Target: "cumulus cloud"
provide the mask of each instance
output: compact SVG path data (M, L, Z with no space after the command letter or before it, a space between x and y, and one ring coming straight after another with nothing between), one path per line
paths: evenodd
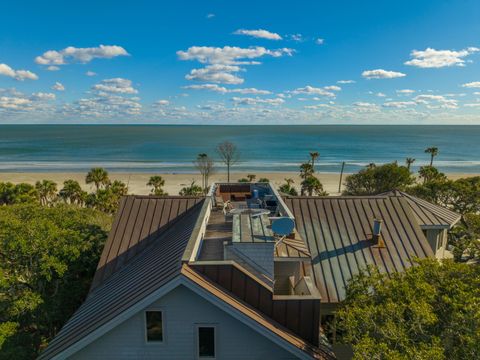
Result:
M323 45L325 41L325 40L321 38L317 38L315 41L315 43L319 45Z
M23 81L27 79L30 80L38 80L38 76L32 72L27 70L15 70L6 64L2 63L1 65L0 63L0 75L1 75L13 78L19 81Z
M385 107L392 108L404 108L417 105L416 104L416 102L412 101L392 101L388 102L386 102L382 105Z
M52 87L53 90L60 91L64 91L65 89L64 85L59 82L56 82Z
M316 95L328 97L334 97L336 96L333 92L325 90L324 88L318 88L308 85L302 88L298 88L290 92L295 95L299 94Z
M207 14L206 17L207 19L211 19L215 17L215 14L211 13Z
M469 88L480 88L480 81L474 81L476 82L471 82L463 84L462 87Z
M100 91L108 93L127 94L137 94L139 90L133 89L131 80L126 79L122 78L114 78L110 79L106 79L101 81L101 83L97 84L92 87L93 90Z
M397 95L398 94L407 95L415 93L415 90L409 89L403 89L399 90L396 90Z
M458 109L458 101L455 99L448 99L444 96L440 95L423 94L415 97L412 99L418 104L424 105L430 109Z
M10 113L30 112L35 111L38 113L49 111L54 111L54 106L50 103L56 99L55 94L51 93L36 92L29 95L25 94L14 89L0 89L0 112L9 114Z
M262 47L255 47L245 48L226 46L222 48L218 47L197 46L193 46L184 51L177 51L177 55L180 60L196 60L201 63L239 65L247 65L253 63L249 62L241 61L243 59L251 60L266 56L279 57L286 55L291 56L295 50L287 48L271 50Z
M188 74L184 77L188 80L204 81L217 83L230 84L241 84L245 80L234 74L235 73L241 71L241 67L234 65L212 64L214 65L209 65L204 68L196 69L191 70L190 74Z
M54 100L56 99L56 95L52 93L48 93L38 92L32 94L32 98L36 100Z
M264 104L268 105L277 106L282 104L286 101L280 98L268 99L246 97L233 97L231 100L237 105L251 105Z
M157 100L154 104L154 105L161 106L166 106L170 104L170 101L169 100L161 99L162 100Z
M356 102L352 105L354 105L356 109L354 110L361 112L377 112L379 111L379 107L377 104L366 102Z
M301 42L304 41L303 35L299 33L295 34L288 35L288 37L292 40L297 42Z
M234 32L235 35L243 35L250 36L256 38L260 38L272 40L282 40L282 38L279 34L268 31L263 29L251 30L241 29L239 29Z
M87 76L92 77L97 75L98 74L92 71L88 71L84 74Z
M476 52L480 51L480 49L475 47L471 47L459 51L449 50L436 50L432 48L428 48L422 51L416 50L412 50L411 55L412 59L406 62L404 64L421 68L438 68L454 66L465 66L465 62L464 58Z
M384 69L377 69L373 70L367 70L362 72L362 76L367 79L383 79L398 78L406 76L406 74L399 72L383 70Z
M480 107L480 102L476 103L467 103L463 105L466 107Z
M214 84L200 84L198 85L190 85L182 87L185 89L202 90L206 90L221 93L223 94L228 93L253 94L256 95L267 95L272 93L267 90L262 90L254 88L237 88L229 89L225 87Z
M265 56L279 57L285 55L292 55L294 50L286 48L274 50L269 50L263 47L259 47L243 48L226 46L222 48L214 47L202 47L194 46L185 51L177 51L178 58L181 60L195 60L208 65L203 68L197 69L193 69L190 73L186 75L186 79L192 80L228 84L241 84L245 80L236 74L243 70L239 65L256 65L260 64L256 59Z
M342 90L341 87L334 85L330 85L332 86L325 86L324 88L325 90L334 91L340 91Z
M52 66L48 66L46 69L49 71L57 71L61 69L57 66L51 65Z
M119 56L126 56L130 54L122 47L114 45L101 45L97 47L85 48L78 48L71 46L58 51L56 50L49 50L34 59L36 63L42 65L66 65L70 60L82 63L87 63L96 58L104 58L108 59Z
M353 80L340 80L336 82L339 84L352 84L356 82Z

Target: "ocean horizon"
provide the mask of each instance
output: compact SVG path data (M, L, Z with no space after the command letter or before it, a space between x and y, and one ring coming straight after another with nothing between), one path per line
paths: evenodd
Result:
M345 172L354 172L371 163L381 164L396 161L403 164L406 157L414 157L413 171L430 162L429 154L424 153L425 148L435 146L439 148L439 154L433 162L441 171L452 173L480 173L480 126L474 125L282 125L93 125L0 125L0 172L83 172L94 166L102 166L113 172L139 172L186 173L195 172L193 161L198 153L206 153L219 161L215 148L218 143L228 140L236 145L240 152L240 161L231 170L238 172L276 172L297 171L299 164L307 160L311 151L317 151L321 154L316 166L318 172L339 172L342 162L346 163Z

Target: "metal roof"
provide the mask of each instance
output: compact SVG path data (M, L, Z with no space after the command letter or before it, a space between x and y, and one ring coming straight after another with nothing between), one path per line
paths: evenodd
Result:
M122 198L120 205L96 270L92 284L91 289L95 288L110 276L124 266L132 259L179 220L185 212L204 199L200 197L182 197L170 196L166 197L154 196L127 196Z
M330 349L323 345L318 346L320 347L313 346L280 324L267 317L261 312L227 291L188 265L184 265L181 271L183 275L210 293L250 318L266 329L307 354L314 359L335 359L335 357Z
M360 197L286 197L284 201L295 216L297 230L308 245L312 260L314 279L324 303L337 303L345 298L345 290L348 280L368 265L376 265L383 271L390 273L402 271L411 265L409 261L414 257L424 258L434 256L433 252L425 238L406 198L394 197ZM373 219L383 219L382 234L385 244L384 248L376 247L372 240Z
M406 198L420 226L428 227L429 226L438 226L451 228L454 225L461 219L461 215L458 214L444 207L433 204L425 200L418 198L399 190L395 190L380 194L377 196L400 196Z
M91 291L86 300L59 332L39 358L48 359L57 355L128 309L132 306L158 289L180 274L181 266L181 258L192 233L201 209L202 200L198 200L177 222L175 226L170 226L165 232L158 222L153 222L149 228L152 232L148 241L150 246L132 259L125 265L100 283L96 288ZM186 207L186 203L192 199L128 196L124 200L112 229L113 237L108 241L106 246L116 244L117 239L121 239L120 244L129 243L129 239L148 224L147 219L163 219L157 215L159 207L170 208L170 212L174 213L179 208ZM125 217L130 219L136 217L132 230L128 230L129 236L119 236L129 228L123 225ZM148 203L148 212L144 213L139 210L144 203ZM136 215L142 213L144 218ZM162 229L156 233L155 229Z

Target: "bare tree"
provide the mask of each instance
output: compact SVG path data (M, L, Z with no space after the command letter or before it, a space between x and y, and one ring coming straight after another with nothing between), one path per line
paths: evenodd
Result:
M230 182L230 167L238 162L240 154L236 146L232 142L225 141L225 142L218 144L216 150L220 157L227 167L227 182Z
M202 177L202 188L205 194L206 192L207 194L208 188L209 176L214 173L214 163L212 159L206 154L205 153L201 153L200 155L199 153L194 163L194 164L197 170L201 173Z

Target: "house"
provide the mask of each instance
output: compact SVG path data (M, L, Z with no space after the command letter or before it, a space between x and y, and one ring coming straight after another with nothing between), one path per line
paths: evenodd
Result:
M389 272L401 271L410 265L411 258L435 257L408 199L404 196L338 197L281 197L275 189L265 182L245 184L214 184L206 197L175 197L129 196L123 198L96 271L88 297L41 355L40 359L133 359L334 359L336 350L339 358L349 358L348 348L330 347L323 330L331 322L337 304L344 298L346 282L363 267L372 263Z

